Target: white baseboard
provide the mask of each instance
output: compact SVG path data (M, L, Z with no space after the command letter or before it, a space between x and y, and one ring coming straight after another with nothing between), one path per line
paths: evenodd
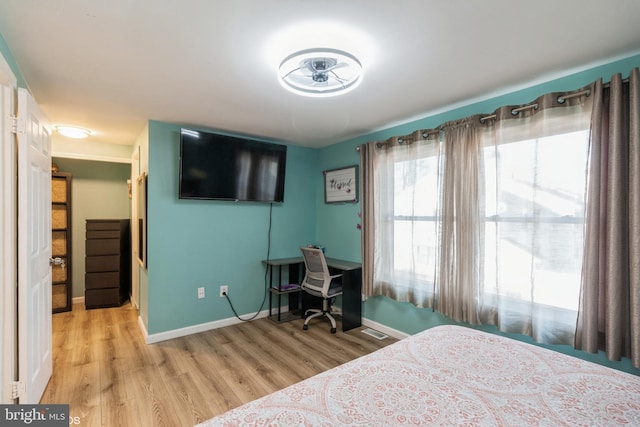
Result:
M242 323L243 321L235 317L224 319L167 331L149 335L140 317L139 318L139 323L147 344L151 344L171 339L189 335L215 329ZM266 317L269 315L269 310L263 310L254 317L255 313L251 313L243 315L240 317L247 319L253 318L253 320ZM280 309L282 313L288 311L288 307Z
M148 339L148 333L141 316L138 316L138 323L144 338L146 343L149 344Z
M228 318L191 326L153 334L149 334L141 318L142 317L138 317L138 322L144 338L147 344L152 344L193 334L207 331L237 324L244 322L236 317ZM411 335L379 323L365 318L362 318L362 325L382 332L397 339L402 339ZM270 314L268 310L263 310L253 319L257 319L266 317ZM255 313L240 316L247 319L254 317ZM284 313L288 311L288 307L282 307L280 312Z
M72 304L84 304L85 300L85 297L83 296L79 296L81 297L73 297L72 300Z

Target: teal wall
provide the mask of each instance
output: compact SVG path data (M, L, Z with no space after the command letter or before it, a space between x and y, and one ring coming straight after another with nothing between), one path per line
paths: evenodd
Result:
M357 145L371 141L383 140L391 136L404 135L419 129L433 128L447 121L459 119L475 114L490 113L500 106L526 104L544 93L577 89L602 77L606 83L614 73L621 73L625 78L631 69L640 66L640 54L628 58L575 73L571 75L510 93L504 94L428 116L423 119L377 132L341 143L322 150L319 159L320 170L330 169L359 162L357 157L352 156ZM318 203L317 239L328 248L336 251L336 257L354 260L361 260L360 241L345 241L349 239L360 239L359 232L353 232L360 205L335 206ZM363 316L368 319L406 333L411 334L442 324L450 324L456 322L428 309L421 309L407 303L399 303L385 297L372 297L363 303ZM609 362L602 353L594 355L578 351L566 346L546 346L559 351L640 375L640 369L634 369L628 359L618 362ZM510 337L529 342L529 337L510 335ZM481 329L496 331L489 327Z
M180 126L152 121L149 125L148 232L148 282L142 290L148 299L148 333L152 334L234 317L233 312L225 299L219 297L219 285L229 285L229 295L237 313L241 315L259 311L265 295L265 269L261 262L267 255L270 205L259 203L240 203L204 200L178 200L179 142ZM299 247L315 240L316 195L313 183L317 168L318 150L288 145L284 204L273 204L270 258L297 256ZM206 299L197 299L197 287L205 287ZM262 309L268 309L266 302Z
M355 145L344 143L334 145L321 150L318 159L319 170L314 178L313 183L317 196L316 242L325 247L325 252L328 257L336 258L359 262L361 258L361 233L357 227L360 222L358 214L360 210L360 203L352 203L324 204L324 179L322 171L354 165L359 165L359 154L355 149ZM360 191L358 187L358 196L360 199Z
M27 88L28 87L12 54L7 43L0 32L0 53L5 59L11 69L13 73L16 77L18 87Z

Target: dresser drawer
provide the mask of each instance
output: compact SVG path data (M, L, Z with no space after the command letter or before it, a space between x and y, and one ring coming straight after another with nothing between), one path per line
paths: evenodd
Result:
M111 288L109 289L91 289L85 290L85 305L87 309L93 308L110 307L120 306L123 300L120 294L120 290L117 288Z
M105 255L119 255L120 253L121 243L120 239L96 239L92 240L86 240L86 256Z
M120 270L120 256L116 255L109 255L105 256L90 256L85 258L85 273L100 272L116 272Z
M103 273L85 273L85 288L88 289L117 288L120 286L120 272L107 272Z
M86 220L86 230L116 230L116 231L121 229L121 224L126 222L119 220Z
M119 230L87 230L86 233L86 239L101 239L120 238L121 234Z
M129 298L131 278L131 254L130 219L86 219L85 262L85 308L115 307L120 305Z

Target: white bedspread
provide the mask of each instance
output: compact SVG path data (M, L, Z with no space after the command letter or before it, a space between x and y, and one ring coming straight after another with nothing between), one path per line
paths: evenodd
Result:
M199 426L372 426L428 425L449 426L640 426L640 378L632 375L518 341L458 326L440 326L409 337L366 356L345 364L247 404L207 421Z

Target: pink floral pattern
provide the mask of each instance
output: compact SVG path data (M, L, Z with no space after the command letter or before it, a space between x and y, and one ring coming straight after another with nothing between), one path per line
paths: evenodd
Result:
M439 326L403 340L370 354L232 410L198 426L397 426L412 425L459 426L640 426L640 377L507 338L457 326Z

